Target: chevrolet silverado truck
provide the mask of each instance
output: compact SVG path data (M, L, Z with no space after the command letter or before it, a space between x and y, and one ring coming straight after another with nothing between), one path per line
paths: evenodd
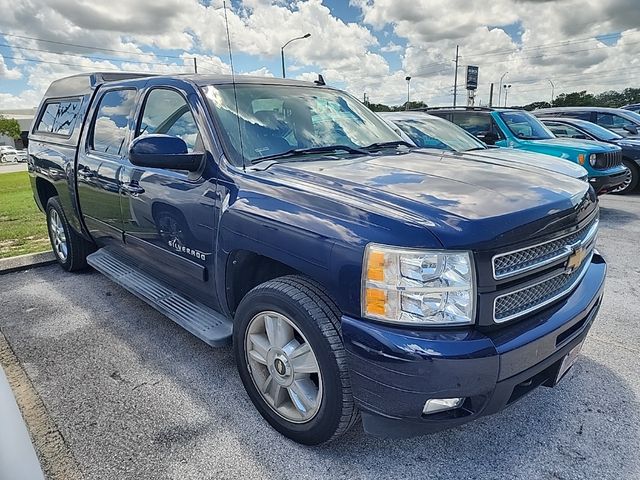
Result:
M322 444L344 433L361 418L366 432L387 437L416 435L449 428L501 410L542 385L555 386L572 366L601 305L607 264L595 249L599 212L596 194L588 183L546 171L453 152L435 152L409 146L381 119L348 94L324 85L280 79L199 75L148 76L119 73L92 73L56 80L47 91L30 130L29 169L35 200L46 216L51 243L59 264L69 272L92 266L213 347L231 344L240 376L252 403L268 423L287 437L304 444Z

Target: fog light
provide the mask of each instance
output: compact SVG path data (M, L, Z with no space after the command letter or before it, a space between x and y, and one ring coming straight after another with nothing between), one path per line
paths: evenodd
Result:
M461 398L434 399L427 400L424 406L423 410L423 414L431 414L454 409L458 408L464 403L465 397Z

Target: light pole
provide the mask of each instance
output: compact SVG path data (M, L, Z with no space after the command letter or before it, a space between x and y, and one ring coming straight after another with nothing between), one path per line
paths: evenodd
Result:
M411 76L406 76L405 80L407 81L407 101L406 105L405 110L409 110L410 94L410 84Z
M551 107L553 107L554 100L554 96L555 86L551 79L547 79L550 84L552 88L551 99Z
M294 41L309 38L312 34L308 33L304 35L299 37L294 38L286 42L281 48L281 53L282 73L282 77L286 79L285 65L284 48L288 45Z
M513 86L511 84L504 84L503 87L505 91L505 101L504 105L506 109L507 106L508 93L509 89Z
M498 106L502 105L501 104L502 88L502 83L504 78L508 73L508 71L507 71L503 73L503 74L500 78L500 80L498 88L499 97L498 102Z

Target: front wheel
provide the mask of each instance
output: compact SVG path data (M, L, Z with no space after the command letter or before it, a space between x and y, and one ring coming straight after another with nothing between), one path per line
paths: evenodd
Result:
M624 183L617 188L612 191L612 193L619 194L625 194L630 193L634 191L638 185L640 181L640 169L636 163L628 160L623 160L624 165L628 170L627 174L625 178Z
M250 398L263 417L279 432L297 442L308 445L324 443L346 432L358 418L352 395L350 382L346 366L346 355L341 338L338 310L318 284L299 276L287 276L268 281L251 290L242 300L236 313L234 335L234 350L239 373Z

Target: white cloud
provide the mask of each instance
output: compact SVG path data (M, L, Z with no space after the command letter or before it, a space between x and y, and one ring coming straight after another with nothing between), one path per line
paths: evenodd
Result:
M550 78L556 85L556 94L581 89L596 91L637 85L639 76L640 12L636 0L565 0L561 1L499 0L472 3L467 0L350 0L363 14L358 24L337 18L321 0L245 0L227 11L233 52L254 60L251 66L240 69L259 75L274 75L264 64L277 62L281 46L291 38L311 32L311 38L290 43L286 51L289 72L306 72L298 77L314 80L321 72L329 84L339 84L360 98L365 91L372 101L398 104L406 100L406 76L410 74L412 98L434 104L450 102L453 83L453 61L456 45L460 45L461 63L459 83L464 81L464 67L469 64L480 66L479 100L487 101L490 82L496 83L507 70L506 80L513 85L509 98L520 104L550 97ZM111 0L105 3L70 0L31 0L27 2L0 1L0 31L61 42L129 52L123 54L6 36L4 40L17 48L3 51L5 55L66 64L60 65L20 61L10 68L0 56L0 80L24 80L24 90L14 95L0 89L0 101L7 106L36 105L51 80L80 71L125 69L146 72L191 72L195 56L201 73L230 73L222 0L203 2L196 0ZM186 52L177 59L142 53L158 48ZM597 40L595 36L621 31L621 37L614 45ZM401 67L392 69L385 56L398 58ZM126 58L126 63L95 58ZM511 38L514 31L520 30L521 38ZM52 50L63 54L59 55L35 50ZM542 44L553 48L534 48Z

